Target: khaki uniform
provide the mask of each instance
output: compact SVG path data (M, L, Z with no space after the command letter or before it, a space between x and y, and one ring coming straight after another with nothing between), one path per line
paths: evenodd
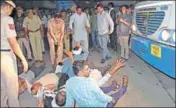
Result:
M41 48L42 44L42 39L40 29L40 25L41 27L42 22L39 18L39 17L34 15L33 18L34 19L30 19L27 17L25 18L23 23L23 27L28 29L30 42L31 44L34 58L36 61L40 61L43 60L42 53L42 46Z
M27 55L28 59L32 59L30 45L28 40L26 39L23 26L24 17L20 17L22 18L16 18L15 21L15 27L16 29L18 42L22 51L23 47L23 44L27 52Z
M63 30L61 29L65 27L65 24L63 20L60 20L60 22L58 24L56 23L54 18L53 18L49 20L48 23L48 31L51 30L53 33L56 39L57 39L58 45L60 44L60 47L58 47L57 52L57 54L58 56L56 61L57 63L62 60L63 56L63 38L62 41L60 41L61 35L64 34L64 28ZM50 53L52 66L53 65L55 64L55 52L56 54L55 50L54 41L52 37L51 36L50 32L48 32L48 39L50 48Z
M65 29L64 42L65 48L66 50L70 50L70 35L71 33L69 31L69 22L68 17L67 19L63 19L65 23Z
M1 107L20 107L20 104L18 98L18 94L19 88L17 72L17 66L16 57L12 51L8 41L8 38L11 38L16 37L16 33L14 23L13 18L9 17L8 15L2 14L1 15L1 64L1 90L0 88L1 94ZM8 106L7 104L8 101Z

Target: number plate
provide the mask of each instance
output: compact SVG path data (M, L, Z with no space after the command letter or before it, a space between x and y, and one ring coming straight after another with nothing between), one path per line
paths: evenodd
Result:
M159 58L161 58L161 47L153 44L151 44L151 54Z

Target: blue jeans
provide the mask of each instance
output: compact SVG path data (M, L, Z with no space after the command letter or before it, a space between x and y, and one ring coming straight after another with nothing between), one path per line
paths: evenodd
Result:
M99 45L98 40L98 35L97 37L98 33L96 30L93 30L91 33L92 39L92 43L94 48L98 48Z
M109 35L99 35L98 37L99 43L101 50L102 55L102 59L106 60L107 57L111 57L111 55L107 47L107 44L109 39Z
M63 65L62 72L62 73L66 73L69 77L69 78L75 76L75 74L74 74L72 66L73 66L71 61L69 58L65 60ZM87 58L89 53L84 53L80 55L74 55L73 57L74 61L79 61L88 59Z

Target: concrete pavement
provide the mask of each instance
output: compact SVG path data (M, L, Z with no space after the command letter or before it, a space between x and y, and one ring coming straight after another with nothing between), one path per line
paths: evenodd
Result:
M122 68L116 73L112 76L111 80L107 82L108 83L104 85L110 84L112 80L116 79L120 84L121 82L121 78L124 74L128 76L129 78L129 82L128 89L124 96L119 100L116 106L117 107L174 107L175 105L175 79L170 78L165 75L164 75L152 67L147 64L133 53L132 52L130 58L127 62L124 68ZM112 59L105 63L106 64L101 64L100 61L100 55L101 54L96 51L91 52L89 58L89 64L94 67L105 68L103 67L107 65L111 62L117 59L120 54L116 52L110 50L110 51L112 55ZM34 107L38 104L36 104L36 99L30 95L26 90L21 96L20 94L20 101L23 107ZM52 71L52 66L51 66L48 53L47 52L44 56L44 60L46 64L44 69L41 74L35 79L37 80L48 72Z

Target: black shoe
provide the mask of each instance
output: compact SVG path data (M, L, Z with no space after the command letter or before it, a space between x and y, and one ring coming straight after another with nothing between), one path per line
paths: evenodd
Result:
M105 63L107 61L104 59L102 59L101 63Z
M113 57L106 57L106 60L108 60L112 58Z

